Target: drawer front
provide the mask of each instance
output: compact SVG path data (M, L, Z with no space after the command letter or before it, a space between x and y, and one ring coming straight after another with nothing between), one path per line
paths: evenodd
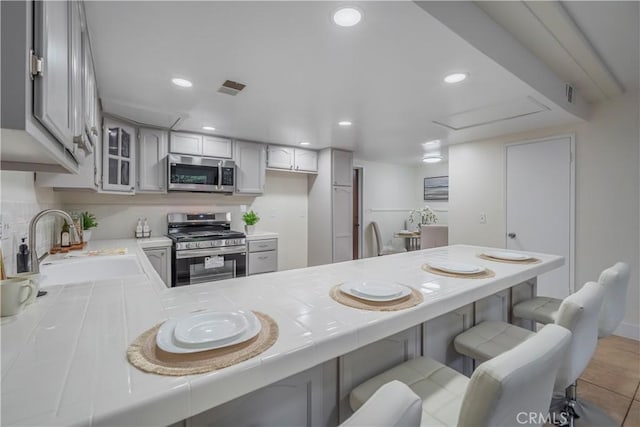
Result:
M273 272L277 270L277 251L268 251L264 252L248 253L249 265L249 275L257 274L262 273Z
M277 250L277 239L266 239L264 240L249 241L249 252L255 252L264 251Z

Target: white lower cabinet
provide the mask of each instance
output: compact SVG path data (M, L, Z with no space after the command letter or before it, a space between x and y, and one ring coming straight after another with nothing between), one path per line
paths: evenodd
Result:
M420 326L416 326L373 343L340 357L339 362L339 422L343 422L353 413L349 404L349 394L351 390L367 380L403 362L420 356Z
M148 248L143 250L152 265L167 287L171 286L171 247L166 247L164 248Z
M248 241L248 275L252 275L277 271L277 239L261 239L263 240Z
M334 359L238 398L227 403L189 418L184 423L184 427L209 426L223 427L228 426L238 427L245 426L336 426L336 420L335 406L336 400L336 363Z
M505 290L492 295L475 302L474 324L478 324L484 321L497 321L508 322L510 315L510 295L509 290Z
M473 367L471 360L459 354L455 349L453 343L456 336L473 326L473 305L471 304L457 310L444 314L423 324L423 355L427 356L456 370L468 376L471 375Z

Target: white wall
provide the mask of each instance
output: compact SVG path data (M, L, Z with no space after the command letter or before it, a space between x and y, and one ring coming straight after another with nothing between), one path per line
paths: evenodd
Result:
M449 176L449 166L448 161L441 161L443 162L432 164L425 164L422 166L415 168L416 198L416 206L421 207L427 205L435 211L438 217L438 224L447 225L448 223L448 219L449 201L424 201L424 178L430 177Z
M0 221L2 256L8 274L14 274L16 270L16 257L22 237L28 237L28 228L31 218L41 210L60 207L59 199L55 193L49 189L41 189L34 186L34 172L0 171L0 182L1 216ZM36 230L37 248L38 254L42 255L52 246L55 218L51 216L42 219Z
M404 239L393 239L393 233L405 228L405 221L408 217L410 210L422 207L424 203L416 203L416 183L417 175L415 167L397 165L367 161L355 159L354 167L363 167L363 217L361 221L363 233L363 258L377 255L377 249L371 225L371 221L377 221L384 241L384 245L392 245L396 247L402 247L405 243Z
M167 214L173 212L232 212L232 229L243 230L240 207L245 204L248 210L253 209L261 218L256 227L257 231L269 231L279 233L278 270L307 267L307 175L283 172L267 171L264 195L259 197L247 197L192 193L144 194L132 196L98 194L82 192L60 192L60 197L65 209L69 211L82 211L87 210L95 214L99 225L93 233L92 239L133 238L138 217L146 217L152 230L152 235L159 236L167 234Z
M640 160L639 101L638 92L634 91L594 107L590 121L570 127L560 127L453 146L449 150L450 180L450 242L504 247L505 208L504 191L504 143L570 133L576 133L576 282L578 287L589 280L597 280L600 271L618 261L626 261L631 265L632 273L625 318L618 332L640 340L640 289L639 280L640 258L640 195L638 189L640 185ZM477 217L481 211L486 213L488 223L480 225Z

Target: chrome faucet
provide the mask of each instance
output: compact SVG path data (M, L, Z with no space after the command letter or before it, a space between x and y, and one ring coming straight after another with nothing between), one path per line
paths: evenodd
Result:
M81 242L79 233L71 216L67 213L61 210L51 209L46 209L35 215L30 222L29 229L29 242L30 254L31 272L35 273L39 273L39 260L36 249L36 226L40 219L49 214L53 214L64 218L70 226L73 231L73 236L74 242L78 243Z

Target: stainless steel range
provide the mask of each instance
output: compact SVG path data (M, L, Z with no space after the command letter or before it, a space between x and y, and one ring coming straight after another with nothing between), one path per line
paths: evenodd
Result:
M169 213L168 218L168 236L173 240L172 257L172 287L215 281L241 276L246 276L246 261L247 247L244 233L231 230L231 213Z

